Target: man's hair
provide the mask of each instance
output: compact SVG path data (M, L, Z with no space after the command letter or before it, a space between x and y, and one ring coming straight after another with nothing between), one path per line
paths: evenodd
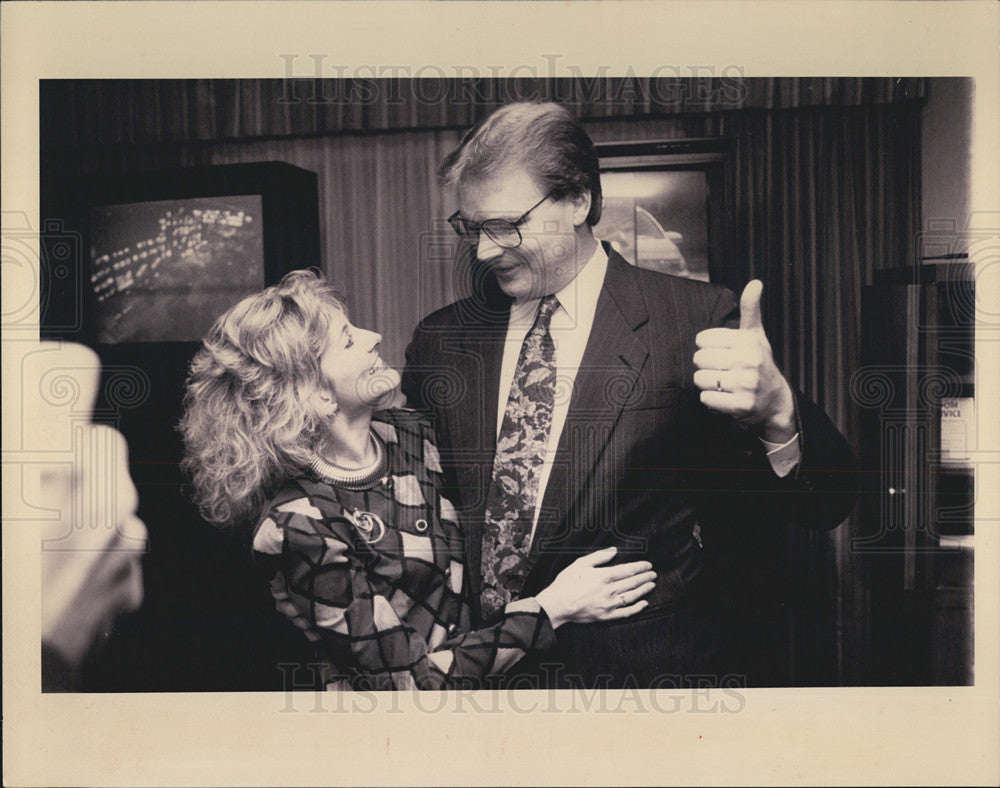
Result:
M192 478L195 500L206 520L230 525L254 516L269 495L267 487L287 480L308 463L322 435L324 417L312 405L313 394L330 392L319 362L327 347L330 322L335 310L346 311L340 298L322 277L308 270L288 273L279 284L242 300L217 319L191 363L184 400L184 413L179 425L186 452L181 466Z
M591 204L586 223L593 227L601 219L602 197L598 156L593 142L578 120L562 106L556 103L518 102L501 107L467 133L458 147L444 159L437 172L442 185L455 186L492 177L510 166L523 167L543 192L550 192L556 200L590 194Z

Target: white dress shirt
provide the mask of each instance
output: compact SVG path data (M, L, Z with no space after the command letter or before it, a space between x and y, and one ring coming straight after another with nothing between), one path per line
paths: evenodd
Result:
M531 536L533 540L541 505L552 469L560 438L567 416L572 392L592 327L608 264L608 256L599 242L592 256L573 281L555 294L560 305L552 314L550 330L555 349L556 391L545 460L539 470L540 475ZM535 319L540 298L513 303L511 309L501 365L496 431L499 436L515 371L523 342ZM781 445L762 441L773 469L778 476L785 477L800 461L799 437L797 433L789 442Z

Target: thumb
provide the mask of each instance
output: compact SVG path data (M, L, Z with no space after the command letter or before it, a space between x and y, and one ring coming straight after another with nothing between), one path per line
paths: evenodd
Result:
M589 566L594 567L606 563L612 559L617 552L617 548L613 546L595 551L580 557L574 562L582 566Z
M762 281L754 279L747 284L741 296L740 303L740 329L762 329L760 302L763 289Z

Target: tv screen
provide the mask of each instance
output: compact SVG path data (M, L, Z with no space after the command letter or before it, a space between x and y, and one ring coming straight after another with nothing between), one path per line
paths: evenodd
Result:
M595 229L597 237L610 242L624 258L635 265L666 273L709 281L708 230L708 208L709 186L705 170L661 170L657 171L606 172L601 175L604 197L602 217Z
M740 258L733 254L732 242L733 190L733 157L730 140L723 137L609 142L598 144L604 200L601 220L594 228L596 236L611 243L625 259L634 265L674 275L715 282L733 288L742 288L746 275Z
M203 337L217 317L242 298L265 287L265 264L261 195L250 194L138 202L94 207L91 212L90 289L96 308L96 340L101 343L169 341L197 341Z

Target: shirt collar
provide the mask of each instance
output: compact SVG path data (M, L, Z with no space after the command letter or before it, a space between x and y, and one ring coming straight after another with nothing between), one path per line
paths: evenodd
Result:
M563 288L555 293L560 305L564 309L573 325L577 323L579 316L594 312L604 280L608 263L608 256L602 245L598 240L594 253L575 278ZM513 304L511 308L511 322L517 322L525 320L530 324L533 320L541 298L536 298Z

